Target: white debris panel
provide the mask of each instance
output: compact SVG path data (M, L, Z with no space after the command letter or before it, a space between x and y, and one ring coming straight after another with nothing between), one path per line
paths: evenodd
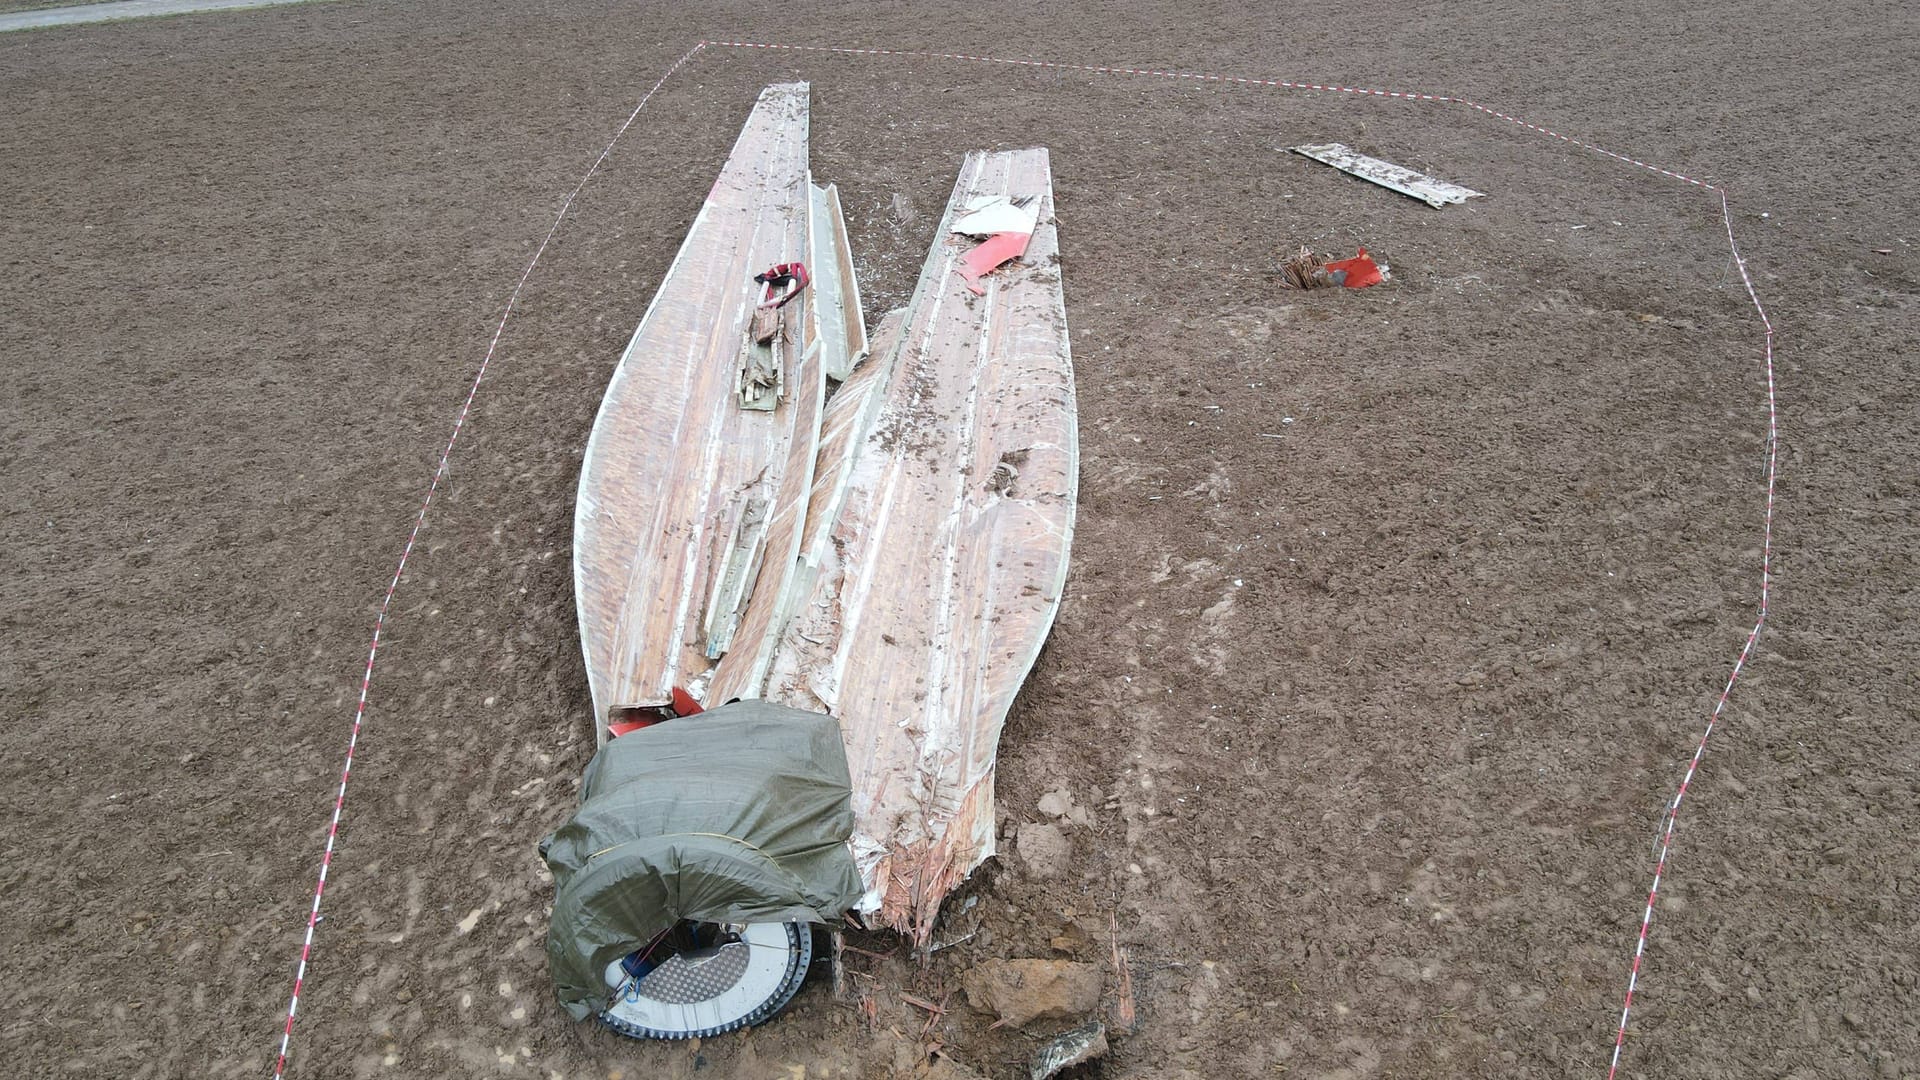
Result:
M1484 193L1421 173L1409 168L1362 154L1341 143L1292 146L1288 149L1394 191L1422 200L1435 208L1462 203L1469 198L1484 197Z

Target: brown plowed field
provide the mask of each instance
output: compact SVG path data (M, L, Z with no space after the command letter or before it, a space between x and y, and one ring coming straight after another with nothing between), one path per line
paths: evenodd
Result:
M708 48L668 81L582 194L520 298L389 615L294 1043L291 1077L909 1076L929 1042L988 1077L1007 1077L1048 1031L993 1029L956 994L934 1025L902 993L937 1003L981 959L1047 955L1106 964L1116 926L1141 1021L1090 1074L1108 1077L1604 1077L1664 810L1757 610L1767 438L1761 327L1731 260L1716 195L1455 105L945 60ZM1914 19L1904 4L1327 4L1276 10L1190 3L642 7L589 3L334 3L6 35L0 46L0 792L0 1053L17 1076L270 1076L375 614L450 428L510 293L569 191L647 86L702 37L868 45L1316 80L1459 94L1730 188L1733 224L1781 336L1777 573L1770 621L1684 803L1622 1065L1631 1078L1920 1076L1920 748L1915 748L1917 420ZM563 1018L546 987L540 837L565 817L592 744L568 563L576 466L603 385L761 85L811 80L815 173L841 188L873 318L905 300L963 150L1041 144L1051 148L1085 459L1074 565L1060 621L1002 742L1001 810L1009 837L1058 788L1087 813L1061 862L1003 856L980 873L925 966L876 937L848 958L873 1019L815 979L781 1020L697 1046L636 1044ZM1275 148L1337 140L1490 193L1439 212ZM1279 292L1272 268L1299 244L1387 261L1392 282L1368 291Z

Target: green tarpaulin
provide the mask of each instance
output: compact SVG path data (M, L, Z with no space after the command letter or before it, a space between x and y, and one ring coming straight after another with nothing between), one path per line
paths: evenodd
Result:
M606 967L682 919L707 922L828 921L837 918L861 896L861 882L847 843L853 827L849 775L839 725L832 717L757 701L742 701L628 733L603 745L584 775L581 809L540 845L557 889L548 940L548 959L559 1002L578 1020L604 1009L611 992L603 977Z

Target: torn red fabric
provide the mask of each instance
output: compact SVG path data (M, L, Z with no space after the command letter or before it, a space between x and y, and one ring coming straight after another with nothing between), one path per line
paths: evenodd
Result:
M763 295L757 307L764 309L783 307L810 284L810 275L803 263L793 262L777 264L768 270L753 277L755 282L763 285Z
M1359 288L1381 283L1383 277L1378 266L1362 246L1354 258L1325 263L1324 269L1333 279L1348 288Z
M1023 254L1031 237L1030 233L1004 232L995 234L971 250L962 258L960 272L967 282L970 290L976 295L984 295L984 290L979 283L979 279L1002 264Z

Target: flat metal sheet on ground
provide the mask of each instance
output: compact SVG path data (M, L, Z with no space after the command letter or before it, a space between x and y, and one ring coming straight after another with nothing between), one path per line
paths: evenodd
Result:
M1436 208L1461 203L1471 197L1484 197L1484 193L1421 173L1409 168L1362 154L1341 143L1292 146L1290 150L1395 191L1421 200Z

